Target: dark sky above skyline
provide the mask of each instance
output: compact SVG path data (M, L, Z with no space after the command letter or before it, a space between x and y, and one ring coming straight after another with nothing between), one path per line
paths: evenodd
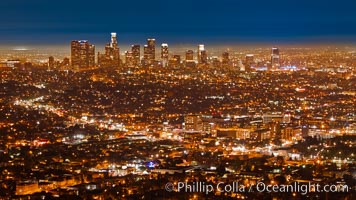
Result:
M273 0L269 1L245 0L155 0L151 1L145 0L128 1L110 0L93 1L71 0L52 1L44 0L2 0L0 8L0 44L65 44L74 39L86 39L98 43L108 42L109 32L117 32L119 41L126 44L131 43L143 43L146 37L154 37L161 41L172 43L186 43L215 42L219 43L240 42L272 42L276 43L293 42L356 42L356 0Z

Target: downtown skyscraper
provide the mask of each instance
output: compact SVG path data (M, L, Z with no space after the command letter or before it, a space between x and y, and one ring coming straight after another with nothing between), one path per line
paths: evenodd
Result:
M207 51L205 49L204 44L200 44L198 45L197 56L198 64L207 64L208 60Z
M105 49L105 54L102 54L98 53L98 65L104 67L116 67L120 66L121 62L120 57L120 50L118 46L117 38L117 34L114 32L112 33L111 34L111 39L110 43L106 44Z
M168 48L168 44L164 43L161 46L161 53L162 65L163 67L167 67L168 65L169 52Z
M137 66L138 65L140 64L140 45L136 44L131 46L131 50L133 58L133 64Z
M155 39L151 38L147 39L147 45L144 45L144 65L147 66L154 64L155 60Z
M196 64L194 60L194 51L192 50L186 50L185 55L185 63L186 67L195 67Z
M95 66L95 46L91 44L86 40L75 40L71 42L71 63L72 67L76 69L81 68L86 68Z
M271 51L271 64L273 69L275 69L279 67L280 65L280 53L278 48L277 47L273 47Z

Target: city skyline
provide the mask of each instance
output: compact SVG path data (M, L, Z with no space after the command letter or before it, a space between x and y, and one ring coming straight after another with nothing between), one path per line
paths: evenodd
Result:
M356 181L356 0L350 0L259 0L224 0L120 1L114 0L94 1L80 1L16 0L1 2L0 11L0 199L87 200L155 199L160 200L234 199L289 200L313 199L318 200L344 200L355 199Z

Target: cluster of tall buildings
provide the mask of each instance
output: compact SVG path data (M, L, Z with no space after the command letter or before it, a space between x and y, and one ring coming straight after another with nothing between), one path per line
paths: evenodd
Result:
M125 51L125 62L127 66L136 66L140 64L140 45L136 44L131 46L131 51Z
M111 33L111 39L110 43L106 44L105 49L105 53L103 54L98 53L98 65L101 66L119 66L121 61L120 60L120 50L118 46L116 33Z
M95 61L95 46L91 44L86 40L72 41L71 46L71 65L75 68L85 68L97 66L104 67L118 67L124 64L129 67L140 66L161 66L165 67L170 66L177 66L181 64L181 55L170 55L169 49L167 43L162 43L161 46L160 59L156 59L156 40L152 38L147 39L147 43L143 47L143 54L141 57L141 46L137 44L132 45L130 50L125 51L123 60L120 59L120 49L118 45L116 33L111 33L111 39L110 43L106 44L104 53L97 52L97 64ZM209 58L206 50L204 44L199 44L196 53L196 57L194 57L194 50L187 50L185 53L185 59L184 63L186 67L194 67L198 65L205 65L212 63L213 65L226 67L231 65L231 60L229 52L223 52L221 59L213 58ZM247 54L244 62L237 62L233 65L243 71L248 70L255 64L254 55L252 54ZM280 60L279 49L273 46L271 53L271 60L267 64L270 69L277 69L280 65Z
M91 44L86 40L81 40L77 41L77 40L71 42L71 63L72 67L77 68L81 68L86 67L95 66L95 46Z
M139 44L135 44L131 46L131 50L125 52L125 64L128 66L136 66L141 65L146 66L155 65L157 61L156 58L156 40L153 38L148 38L147 43L143 47L143 56L141 59L141 48ZM77 68L86 68L95 66L95 46L91 44L86 40L76 40L71 42L71 59L72 67ZM110 43L106 44L104 53L98 52L97 57L97 65L102 67L113 66L120 66L123 62L120 58L120 49L118 46L117 37L117 33L111 33L111 39ZM168 44L166 43L161 44L160 63L163 66L167 66L170 64L176 64L181 62L180 55L173 55L170 59L169 54ZM198 63L207 63L208 59L207 53L203 45L199 45L197 53L198 53ZM186 59L187 63L191 63L191 65L195 65L194 54L193 50L188 50L186 55Z

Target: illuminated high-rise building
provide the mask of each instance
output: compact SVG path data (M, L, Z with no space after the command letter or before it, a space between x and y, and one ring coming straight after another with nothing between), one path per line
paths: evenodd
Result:
M245 60L245 64L248 65L252 65L250 64L254 63L254 55L252 54L246 54Z
M144 65L150 65L154 64L155 60L155 39L149 39L151 38L147 39L147 45L144 45Z
M126 66L132 66L134 64L134 60L133 53L132 51L125 51L125 62Z
M180 55L173 55L169 60L169 66L173 67L177 67L180 66L181 60L181 59Z
M179 65L181 63L181 59L180 55L174 55L173 57L177 62Z
M54 68L55 62L54 57L52 56L50 56L48 62L48 70L50 70Z
M95 66L95 45L89 45L89 53L88 51L89 65L90 67Z
M246 71L250 71L251 70L251 66L255 63L254 59L254 55L252 54L246 54L245 61L245 69Z
M149 52L149 59L151 64L154 63L155 59L155 39L154 39L150 38L152 39L147 39L147 44Z
M143 48L143 64L144 66L148 66L150 63L150 51L148 45L144 45Z
M116 33L111 33L111 42L108 44L107 45L105 49L106 53L105 53L107 57L108 58L113 61L112 64L115 65L119 65L120 59L120 54L117 41L117 37Z
M164 43L161 46L161 52L162 66L166 67L167 65L168 67L168 61L169 55L168 44Z
M220 68L221 67L221 63L220 59L216 56L212 56L214 57L211 57L211 63L214 68Z
M203 50L199 53L201 53L200 56L200 62L199 63L203 64L207 64L208 62L208 58L207 51L205 50Z
M193 50L187 50L186 53L185 57L186 61L193 61L194 59L194 54Z
M198 63L203 63L201 62L202 60L201 55L202 57L202 51L205 51L205 48L203 44L199 44L198 46L197 57Z
M95 66L95 46L90 44L87 40L75 40L71 42L71 64L72 66L77 68L90 67Z
M194 51L192 50L188 50L186 51L185 60L185 66L188 67L195 67L196 64L194 60Z
M102 54L98 53L98 64L101 66L119 66L121 62L120 59L120 50L118 46L117 38L117 34L115 33L111 33L111 38L110 43L106 44L105 49L105 54Z
M280 58L279 49L275 47L273 47L271 51L271 60L272 68L274 69L279 67L280 65Z
M114 32L111 33L111 38L110 47L114 48L114 49L118 48L117 39L117 34Z
M133 64L136 66L140 64L140 45L136 44L137 45L132 45L131 48L131 50L133 58Z
M229 64L230 60L229 56L229 52L224 52L222 55L222 65L226 65L225 66Z

